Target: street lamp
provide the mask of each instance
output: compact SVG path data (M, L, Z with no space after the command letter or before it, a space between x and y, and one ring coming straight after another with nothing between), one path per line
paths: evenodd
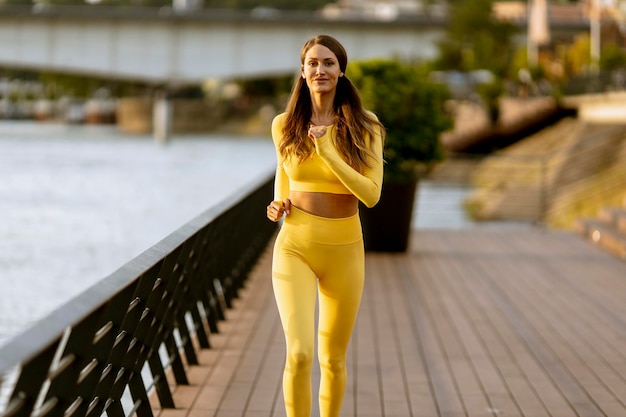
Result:
M601 43L601 6L600 2L603 0L591 0L589 13L590 25L590 49L591 67L591 71L595 73L599 72L599 66Z
M601 21L603 12L607 11L611 16L619 25L621 31L626 21L626 0L590 0L590 8L589 12L590 24L590 46L591 68L596 73L599 69L599 64L601 49Z
M536 66L538 62L538 46L550 43L550 37L547 4L546 0L529 0L527 7L527 58L529 66Z

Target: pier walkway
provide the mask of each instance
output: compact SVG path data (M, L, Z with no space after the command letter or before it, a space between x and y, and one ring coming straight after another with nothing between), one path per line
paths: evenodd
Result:
M367 277L362 307L348 355L349 380L342 416L366 417L497 416L517 417L626 416L626 263L607 254L570 233L518 227L500 229L480 228L457 230L414 230L410 250L405 254L367 253ZM257 417L284 416L281 389L281 376L284 357L284 342L272 293L270 273L271 250L269 246L217 333L211 336L213 347L199 354L201 365L190 368L190 385L175 388L176 409L154 410L159 417Z

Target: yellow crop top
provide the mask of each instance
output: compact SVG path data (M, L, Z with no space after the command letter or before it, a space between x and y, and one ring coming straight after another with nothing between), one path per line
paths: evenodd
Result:
M299 164L296 157L284 160L279 152L279 146L282 136L285 113L275 116L272 125L272 136L276 150L278 163L276 173L274 191L274 200L283 200L289 198L289 191L320 192L339 194L353 194L368 207L372 207L379 201L383 177L382 137L376 134L373 141L368 134L365 143L370 146L377 159L370 158L370 167L365 167L361 174L345 162L333 145L332 136L336 134L336 126L330 126L325 135L315 140L315 153Z

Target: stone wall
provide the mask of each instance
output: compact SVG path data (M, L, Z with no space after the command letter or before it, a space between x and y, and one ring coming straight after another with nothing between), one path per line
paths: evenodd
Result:
M464 101L452 101L448 103L450 111L453 115L455 122L453 130L441 134L441 142L448 151L457 152L477 151L482 150L487 152L492 149L506 146L517 137L529 135L532 131L552 123L558 116L561 109L555 99L551 97L536 97L528 98L502 97L499 102L500 114L498 122L492 126L482 105L476 102Z
M626 197L624 186L626 176L626 125L602 124L591 123L575 118L569 117L515 144L483 158L476 164L470 176L474 191L469 195L464 204L472 218L479 220L537 220L556 228L570 229L578 217L592 215L602 206L615 205Z

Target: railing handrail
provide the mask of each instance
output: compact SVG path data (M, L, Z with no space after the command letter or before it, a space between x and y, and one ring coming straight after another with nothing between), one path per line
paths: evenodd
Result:
M149 297L154 297L152 287L162 286L165 290L161 295L170 297L170 304L182 301L173 300L186 275L196 274L206 278L207 282L199 285L216 293L224 287L236 296L236 280L241 280L247 272L267 243L276 226L264 217L265 204L272 198L273 171L236 190L219 203L199 215L94 285L82 292L22 333L8 340L0 349L0 386L3 377L17 367L23 368L47 354L42 372L47 374L52 362L51 354L59 361L70 342L63 341L68 329L91 326L84 335L86 342L85 355L87 360L100 348L99 335L112 326L123 327L132 308L129 303L117 305L119 322L101 314L104 306L149 275L155 283L148 282L150 291L142 300L143 314L128 326L138 329L147 311L161 321L160 328L146 327L143 334L147 341L154 337L155 345L141 347L143 363L131 362L141 368L164 341L156 337L180 338L181 327L189 326L182 315L194 314L198 303L205 302L200 311L211 308L208 304L219 304L218 300L209 300L211 294L190 301L191 305L172 313L165 311L159 318L160 303L149 306ZM5 409L0 408L0 415L31 415L12 411L17 406L9 404ZM26 398L31 408L36 399L13 391L12 402ZM50 369L52 376L46 375L46 380L57 378L65 369L57 363L57 370ZM240 228L246 235L244 239L229 236L228 230ZM127 293L123 301L138 300L136 288ZM119 342L119 334L109 341L112 350ZM139 335L131 334L134 342L146 343ZM187 352L187 364L193 364L193 352ZM68 357L80 357L80 352L69 351ZM173 330L163 330L169 318ZM85 379L85 367L81 363L81 378ZM195 328L204 326L194 317ZM172 283L167 283L167 273L171 271ZM65 404L60 415L72 408ZM100 353L100 357L108 358L111 353ZM48 415L59 415L58 409ZM80 402L70 404L79 408ZM199 344L208 346L208 340ZM215 291L213 284L221 287ZM92 323L84 324L93 317ZM104 358L99 365L104 366Z

